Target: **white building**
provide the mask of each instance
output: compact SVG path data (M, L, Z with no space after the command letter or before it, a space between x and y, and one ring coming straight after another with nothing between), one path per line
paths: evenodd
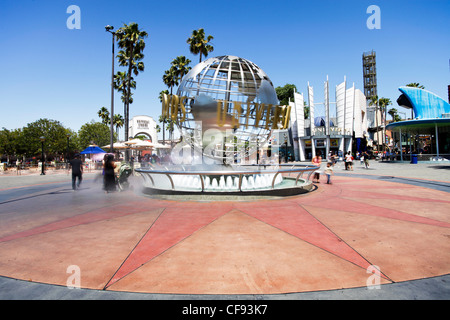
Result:
M150 142L158 143L158 138L156 128L156 121L152 117L143 115L135 116L129 121L129 135L130 139L137 136L141 135L145 135Z
M335 102L329 102L329 83L327 78L324 84L324 102L318 103L314 101L314 93L313 88L308 83L307 93L309 112L309 118L305 120L305 99L302 93L294 93L294 102L290 102L291 108L291 128L295 159L297 161L304 161L313 157L319 153L324 157L330 152L337 153L344 153L348 151L356 152L358 150L352 150L354 141L358 149L362 141L367 139L367 125L366 98L361 90L355 88L355 86L348 88L345 80L340 84L336 86L335 93ZM323 106L321 114L317 113L319 104Z

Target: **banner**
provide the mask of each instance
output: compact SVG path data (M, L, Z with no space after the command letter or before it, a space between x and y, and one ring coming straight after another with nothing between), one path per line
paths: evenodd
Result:
M345 128L345 109L346 83L345 81L340 84L336 86L336 109L337 125L341 130L341 132L344 132Z
M328 78L327 76L327 80L324 85L324 98L325 118L325 135L330 135L330 123L329 104L329 85Z
M310 128L310 135L313 135L314 129L315 128L314 123L314 102L313 91L313 87L309 86L309 82L308 84L308 94L309 110Z

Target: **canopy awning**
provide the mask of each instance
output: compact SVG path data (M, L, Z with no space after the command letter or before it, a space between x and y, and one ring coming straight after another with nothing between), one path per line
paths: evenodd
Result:
M113 144L113 149L125 149L129 147L122 142L116 142L114 143ZM107 146L103 146L102 148L109 149L110 147L110 145L105 145Z
M87 147L87 148L80 152L80 154L92 154L103 153L107 153L104 150L97 146L93 146L94 145Z
M437 118L435 119L421 119L402 121L391 123L386 126L386 130L394 131L399 132L397 131L408 132L418 132L425 131L433 129L433 130L437 127L450 127L450 118Z

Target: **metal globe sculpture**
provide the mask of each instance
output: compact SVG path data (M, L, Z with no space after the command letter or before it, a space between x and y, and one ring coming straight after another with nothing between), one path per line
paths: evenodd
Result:
M237 157L244 157L256 151L258 147L266 142L271 131L287 127L290 113L289 107L279 106L275 89L270 79L264 71L251 61L235 56L226 55L207 59L193 67L183 78L176 95L163 97L163 114L174 120L179 128L184 141L205 155L212 158Z
M261 197L286 196L311 191L313 186L309 178L318 167L314 166L296 165L284 168L277 162L269 162L260 167L257 158L256 165L249 156L265 145L274 130L287 128L289 124L290 106L279 106L275 89L269 77L255 64L245 59L234 56L221 56L206 60L195 66L183 79L175 95L162 95L162 115L176 122L182 136L182 142L173 147L171 154L172 165L159 168L136 168L144 180L145 193L158 197L163 196L200 199L228 199L235 196ZM296 178L283 176L284 173L297 174ZM307 177L301 178L305 172Z

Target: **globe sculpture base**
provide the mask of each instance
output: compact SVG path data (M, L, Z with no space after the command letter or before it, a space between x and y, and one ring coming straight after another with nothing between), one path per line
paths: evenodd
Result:
M211 166L207 167L185 166L180 166L169 168L140 168L135 170L143 179L143 192L153 197L177 200L186 199L209 200L242 200L283 197L307 193L315 189L310 179L312 173L317 170L317 166L305 165L293 165L261 166L247 165L245 166Z

